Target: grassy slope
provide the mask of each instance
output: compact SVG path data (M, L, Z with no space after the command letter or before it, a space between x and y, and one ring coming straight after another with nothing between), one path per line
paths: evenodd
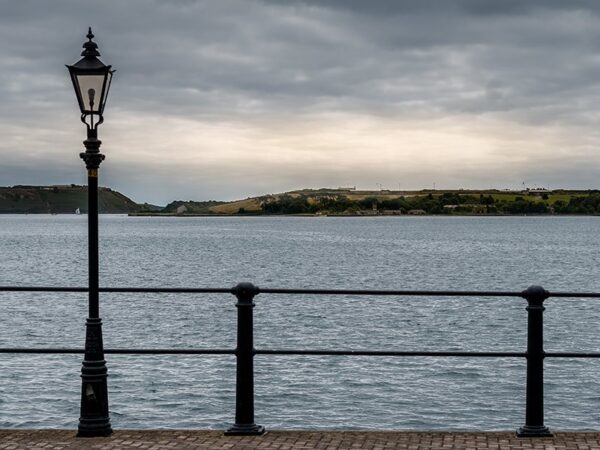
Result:
M241 207L247 212L256 212L261 211L260 198L249 198L251 199L246 199L227 203L215 206L209 208L210 212L224 214L233 214L238 213Z
M19 186L15 187L0 187L0 213L74 213L78 207L82 213L87 211L87 188L82 186L52 186L48 187L26 186ZM140 207L129 198L120 193L107 188L99 188L99 209L101 213L125 213L137 211Z
M502 192L493 190L462 190L434 191L430 190L414 191L351 191L332 189L307 189L271 195L276 198L286 194L295 197L302 195L307 196L309 203L314 202L316 198L324 196L344 196L353 201L358 201L368 198L376 198L382 200L404 197L424 196L430 194L437 197L445 193L453 193L463 195L469 195L477 197L481 194L486 195L492 195L495 201L501 201L514 202L517 196L531 202L545 202L551 205L560 200L567 204L572 197L584 197L589 195L589 191L560 191L548 195L548 200L543 200L541 196L531 195L517 191ZM210 212L224 214L236 214L242 208L247 212L261 212L260 204L267 197L256 197L226 203L209 208Z
M521 197L528 201L536 202L540 202L544 201L549 204L552 204L559 200L568 203L570 198L578 196L585 196L586 194L577 195L565 194L549 194L547 200L543 200L541 197L537 196L514 193L515 194L491 194L495 201L507 201L511 202L515 201L516 197Z

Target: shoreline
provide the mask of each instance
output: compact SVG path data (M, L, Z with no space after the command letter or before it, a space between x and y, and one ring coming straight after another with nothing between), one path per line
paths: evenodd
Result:
M107 215L116 215L132 217L176 217L180 218L201 217L237 218L260 217L299 217L322 218L385 218L389 217L400 218L431 217L599 217L600 214L554 214L542 213L520 214L373 214L369 215L363 214L311 214L307 213L299 214L227 214L209 213L185 214L163 213L98 213L102 216ZM46 213L0 212L0 217L5 216L25 216L29 215L34 216L87 216L87 213L76 214L72 213Z
M393 217L397 218L416 217L598 217L600 214L506 214L395 214L397 215L381 214L366 215L360 214L186 214L154 213L130 213L126 216L133 217L177 217L181 218L192 217L236 217L241 218L246 217L303 217L326 218L351 218L355 217L362 218L376 218Z

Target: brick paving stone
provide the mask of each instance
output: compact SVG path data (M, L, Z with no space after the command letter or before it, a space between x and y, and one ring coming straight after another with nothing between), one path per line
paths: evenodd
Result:
M403 449L408 450L479 449L510 450L532 449L549 450L600 450L600 433L596 432L563 433L557 432L553 438L535 439L518 438L511 432L470 433L462 432L417 432L301 431L271 431L262 436L251 436L243 437L225 436L220 431L168 430L129 430L117 431L109 438L76 438L74 430L28 430L0 429L0 450L42 449L47 450L111 450L144 449L157 450L176 449L221 450L225 449L244 450L260 449L271 450L356 450L382 450Z

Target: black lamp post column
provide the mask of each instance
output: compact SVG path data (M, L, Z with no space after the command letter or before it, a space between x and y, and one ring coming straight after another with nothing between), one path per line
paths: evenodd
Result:
M81 120L87 127L87 138L84 142L86 151L80 154L86 165L88 178L89 299L89 312L86 324L85 354L82 369L81 411L77 436L86 437L107 436L112 433L109 416L107 385L107 370L104 355L102 333L102 324L99 314L99 263L98 240L98 169L105 156L100 153L101 142L97 137L97 128L103 121L103 113L114 70L104 64L99 59L98 45L93 40L94 36L90 27L87 35L88 41L83 44L82 58L74 64L67 66L75 92L81 113Z
M86 151L80 154L86 165L88 176L88 210L89 286L89 312L86 324L85 354L82 369L81 413L79 421L78 436L82 437L109 436L112 432L108 408L107 369L104 357L102 333L102 324L99 314L99 263L98 240L98 171L100 164L105 157L99 150L101 143L97 138L97 129L88 129L88 137L84 142Z

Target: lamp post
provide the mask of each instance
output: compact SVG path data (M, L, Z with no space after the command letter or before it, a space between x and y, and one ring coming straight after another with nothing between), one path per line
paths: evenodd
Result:
M79 155L85 163L88 175L88 231L89 293L89 313L86 323L85 353L82 368L81 409L78 430L78 437L109 436L112 432L108 408L107 373L102 336L102 325L99 313L98 206L98 169L105 156L99 152L101 142L97 137L97 126L103 122L103 112L114 70L102 63L98 58L99 54L96 43L91 40L95 37L89 27L88 41L83 44L82 59L73 65L67 67L69 71L81 112L81 121L87 126L87 138L83 143L86 150Z

